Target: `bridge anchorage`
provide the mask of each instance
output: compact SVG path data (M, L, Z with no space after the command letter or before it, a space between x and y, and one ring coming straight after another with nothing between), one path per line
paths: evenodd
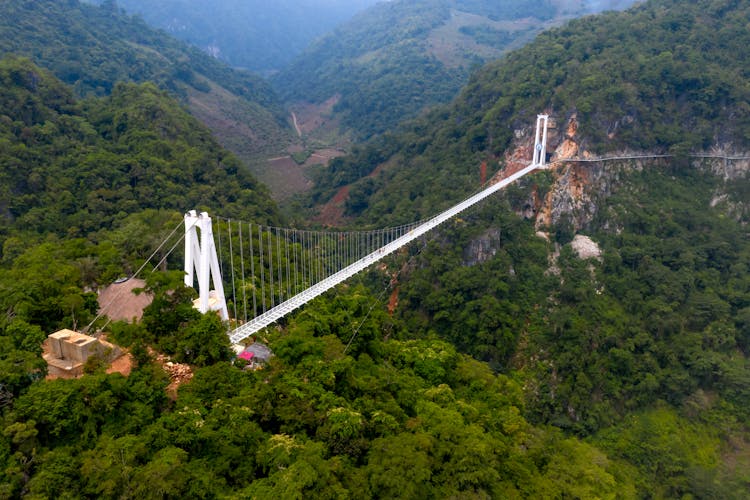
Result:
M225 321L230 318L222 282L222 265L230 267L224 276L232 286L233 317L240 325L229 332L230 341L236 345L347 279L359 273L467 209L535 170L548 168L546 154L548 115L538 115L533 159L530 165L487 187L454 206L427 220L401 226L372 231L340 232L316 231L271 227L225 220L225 229L217 229L219 252L215 246L211 218L205 212L198 215L194 210L185 215L185 285L193 287L197 273L199 297L193 305L202 312L217 311ZM229 248L229 257L222 260L223 250L222 239ZM236 263L232 251L239 248L241 258Z

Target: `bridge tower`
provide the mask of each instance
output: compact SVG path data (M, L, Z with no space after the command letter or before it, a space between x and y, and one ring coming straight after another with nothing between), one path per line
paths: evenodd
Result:
M548 121L549 117L545 114L539 114L537 118L535 141L532 164L541 169L548 168L546 164L546 149L547 137Z
M213 237L211 219L205 211L198 215L194 209L184 216L185 232L185 276L184 281L186 286L194 287L195 277L197 273L199 298L194 302L194 307L202 313L206 313L210 310L219 312L222 320L227 321L229 317L223 287L218 259ZM212 280L214 289L209 289Z

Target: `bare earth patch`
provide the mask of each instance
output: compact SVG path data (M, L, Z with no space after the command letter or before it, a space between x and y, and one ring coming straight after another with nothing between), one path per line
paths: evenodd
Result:
M127 353L113 361L111 365L107 368L106 372L107 374L118 373L122 374L124 376L128 376L131 372L134 365L134 359L130 353Z
M144 280L134 278L118 283L114 283L101 290L98 297L98 301L101 313L102 312L114 321L124 321L131 322L140 320L146 307L151 304L153 298L150 294L143 293L136 295L133 290L139 288L144 288L146 284Z
M461 27L487 26L498 30L514 32L528 30L533 24L534 20L528 19L512 21L494 21L484 16L453 10L449 21L432 31L427 41L428 52L449 68L456 68L464 66L475 56L488 60L500 57L504 51L493 47L477 43L473 37L460 32Z
M579 258L583 260L593 258L599 259L602 253L600 248L597 243L593 241L590 237L581 234L577 234L571 242L571 248L575 251Z
M345 206L344 206L349 194L349 186L343 186L329 201L320 208L318 215L313 218L314 221L330 227L341 226L346 218L344 216Z
M308 135L317 130L323 128L329 128L334 126L338 129L339 123L333 116L333 108L340 100L340 95L335 95L324 102L319 104L299 102L291 106L297 120L297 126L302 135Z
M276 200L284 200L289 198L295 194L309 190L313 184L306 174L307 167L299 165L289 156L268 159L267 164L267 170L264 181L272 190L273 196Z
M158 353L149 348L149 353L169 376L171 381L166 390L167 395L174 400L177 398L177 392L180 385L191 380L193 376L192 368L186 364L172 362L170 357L166 355Z

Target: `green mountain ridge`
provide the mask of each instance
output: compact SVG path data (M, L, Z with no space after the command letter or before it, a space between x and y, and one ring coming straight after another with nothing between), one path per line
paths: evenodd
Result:
M157 3L140 0L118 0L117 4L131 13L137 13L151 24L165 30L174 36L189 42L234 66L265 74L279 70L312 41L361 10L377 2L372 0L314 2L307 0L279 2L224 0L209 2L190 0L163 0Z
M379 3L357 16L314 44L294 62L271 79L282 98L292 103L296 102L321 103L335 97L334 118L340 120L343 129L352 131L357 140L366 139L395 127L403 119L412 118L429 107L452 100L477 66L502 56L507 50L522 44L544 29L574 15L580 15L595 7L583 2L558 2L534 0L509 2L454 0L396 1ZM632 2L615 2L619 8Z
M192 207L213 205L242 216L265 218L273 214L273 205L266 190L247 174L237 160L218 145L207 129L152 84L117 84L108 97L77 101L68 87L48 73L23 59L5 58L0 68L3 152L2 156L3 226L29 229L40 234L53 233L75 237L109 227L129 214L146 208L187 210Z
M682 154L706 151L714 147L736 151L747 150L750 133L748 66L743 48L750 40L743 26L748 7L743 1L730 8L720 3L696 3L689 6L668 2L649 2L623 13L611 13L570 22L567 26L544 33L532 43L477 72L454 103L402 126L400 132L389 134L360 149L352 157L335 160L319 179L312 198L318 203L326 201L340 187L362 179L352 187L348 215L362 215L379 225L391 223L391 213L404 220L424 218L476 188L479 164L484 160L496 166L507 150L516 147L515 136L532 126L538 112L549 111L563 130L572 115L577 117L576 149L596 154L624 150ZM378 176L368 176L380 163L389 165ZM441 186L453 186L449 199L443 199ZM564 129L549 150L559 145L564 138Z
M249 73L235 70L208 55L148 26L142 20L125 15L112 1L99 7L77 2L37 1L0 1L0 55L14 54L29 57L37 64L50 70L63 81L73 86L77 96L105 95L111 91L117 82L152 82L176 96L197 116L210 126L221 142L229 145L242 144L236 151L242 160L249 164L259 155L285 148L291 137L285 110L266 81Z

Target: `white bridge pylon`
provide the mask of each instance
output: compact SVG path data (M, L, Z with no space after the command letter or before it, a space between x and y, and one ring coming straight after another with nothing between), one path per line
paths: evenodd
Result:
M223 287L218 258L214 242L211 219L206 212L198 214L193 210L184 215L185 233L185 276L184 281L186 286L194 287L195 277L197 273L199 298L194 302L194 307L204 314L210 310L219 312L222 320L228 321L229 317ZM215 289L210 290L211 280Z
M545 169L549 167L546 164L546 151L547 135L549 116L545 114L541 114L537 116L537 120L532 165L538 166L536 168Z

